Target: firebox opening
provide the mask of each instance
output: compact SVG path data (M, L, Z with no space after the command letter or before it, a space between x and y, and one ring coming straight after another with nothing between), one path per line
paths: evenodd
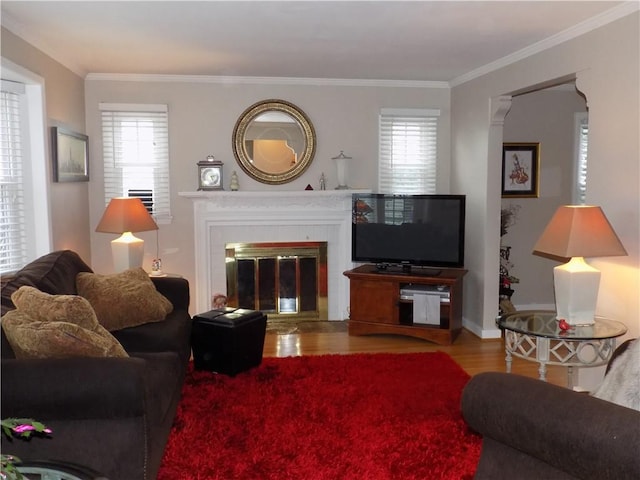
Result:
M278 243L230 243L225 245L227 294L229 306L263 311L271 319L283 319L328 320L327 281L327 242L280 242Z

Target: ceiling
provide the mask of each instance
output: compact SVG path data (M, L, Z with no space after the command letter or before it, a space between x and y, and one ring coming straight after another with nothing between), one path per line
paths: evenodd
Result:
M1 1L2 25L83 77L90 73L109 73L334 79L436 82L452 82L492 66L505 64L541 50L627 14L639 2L592 1L182 1Z

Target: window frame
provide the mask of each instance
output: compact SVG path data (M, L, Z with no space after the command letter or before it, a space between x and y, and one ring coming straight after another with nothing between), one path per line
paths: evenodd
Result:
M386 108L381 108L379 116L378 192L393 194L437 194L438 156L438 142L440 109ZM426 135L421 136L411 135L400 136L400 143L417 140L419 144L417 148L422 150L417 155L426 155L425 161L413 168L409 164L402 175L415 178L416 174L422 180L416 185L408 186L399 184L398 175L393 173L394 151L394 134L389 130L393 130L395 121L400 129L407 127L419 129ZM406 148L406 145L399 145L399 149ZM413 126L409 122L415 122Z
M23 160L23 179L25 234L24 257L10 270L0 272L6 274L16 270L52 250L51 206L49 199L51 167L48 161L50 151L47 139L46 110L44 97L45 83L43 78L24 68L2 57L2 80L24 84L24 90L21 109L23 114L21 127Z
M102 145L104 184L104 195L105 207L113 197L139 196L147 208L153 208L150 212L158 224L168 224L172 222L171 207L169 140L169 113L167 104L137 104L115 103L99 103L100 126L102 133ZM138 156L134 162L122 160L122 156L118 157L112 153L117 149L116 142L116 126L108 127L104 121L122 122L129 116L132 122L150 121L153 126L153 145L160 138L161 148L158 154L152 146L153 153L149 153L149 142L146 142L146 155ZM117 171L124 168L144 170L152 169L152 173L142 173L142 186L138 182L134 185L124 180L132 178ZM135 136L135 145L137 150L145 150L145 142L142 133L138 127ZM126 141L120 137L118 146L123 147ZM115 176L120 176L120 180L109 181ZM155 198L149 200L149 189ZM160 137L155 136L159 133Z

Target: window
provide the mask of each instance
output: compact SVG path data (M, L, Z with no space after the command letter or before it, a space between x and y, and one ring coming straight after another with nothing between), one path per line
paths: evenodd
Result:
M0 212L0 272L4 273L17 270L27 263L24 200L22 136L21 125L21 100L20 95L24 93L24 84L3 81L0 96Z
M574 184L573 200L571 201L575 204L585 204L586 197L587 164L588 154L588 112L575 113L575 151Z
M105 192L105 205L114 197L139 197L158 223L167 223L171 220L170 207L168 138L168 110L166 105L101 104L99 106L101 111L102 123L104 172Z
M49 213L48 176L45 137L44 84L42 78L7 60L2 58L2 77L0 92L0 274L6 274L22 268L25 264L46 253L51 251L51 234Z
M436 193L437 133L439 110L423 109L382 109L379 120L379 143L378 188L379 193L426 194Z

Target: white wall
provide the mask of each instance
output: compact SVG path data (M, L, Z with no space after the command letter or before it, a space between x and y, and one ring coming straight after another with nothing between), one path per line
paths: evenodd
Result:
M578 89L586 95L589 112L590 127L589 144L589 175L586 202L602 206L629 253L627 257L601 258L592 262L603 273L597 313L626 323L631 337L640 334L640 277L639 262L640 199L639 98L639 44L639 13L635 12L610 24L506 67L454 87L452 91L452 193L465 192L470 198L471 207L467 227L470 238L476 239L477 243L468 243L466 256L471 271L465 286L464 324L481 334L495 332L494 320L497 310L498 237L500 200L500 139L489 142L491 127L491 98L535 90L555 79L577 78Z
M111 256L109 243L115 236L93 232L104 210L100 119L98 108L99 102L130 103L166 103L169 107L171 188L173 224L160 226L159 235L163 270L178 273L194 282L195 259L194 252L192 201L178 196L178 192L197 190L197 163L211 153L224 163L225 189L233 169L238 173L241 190L303 190L308 183L317 190L322 172L327 177L327 190L337 187L336 167L331 159L342 150L354 159L348 166L348 183L353 188L375 189L377 185L378 115L382 107L421 108L441 109L438 154L440 163L438 188L441 193L449 192L450 89L373 86L354 86L281 84L221 83L205 78L173 78L164 82L152 77L138 77L143 81L123 81L100 77L85 81L87 132L91 139L90 150L92 174L90 200L92 239L92 265L97 272L112 272ZM308 170L299 178L288 184L273 186L262 184L247 177L234 160L232 148L232 133L236 121L243 111L255 102L273 98L287 100L303 110L314 125L317 137L317 148L315 158ZM145 268L149 269L151 260L155 255L155 232L143 232L138 235L146 241Z

